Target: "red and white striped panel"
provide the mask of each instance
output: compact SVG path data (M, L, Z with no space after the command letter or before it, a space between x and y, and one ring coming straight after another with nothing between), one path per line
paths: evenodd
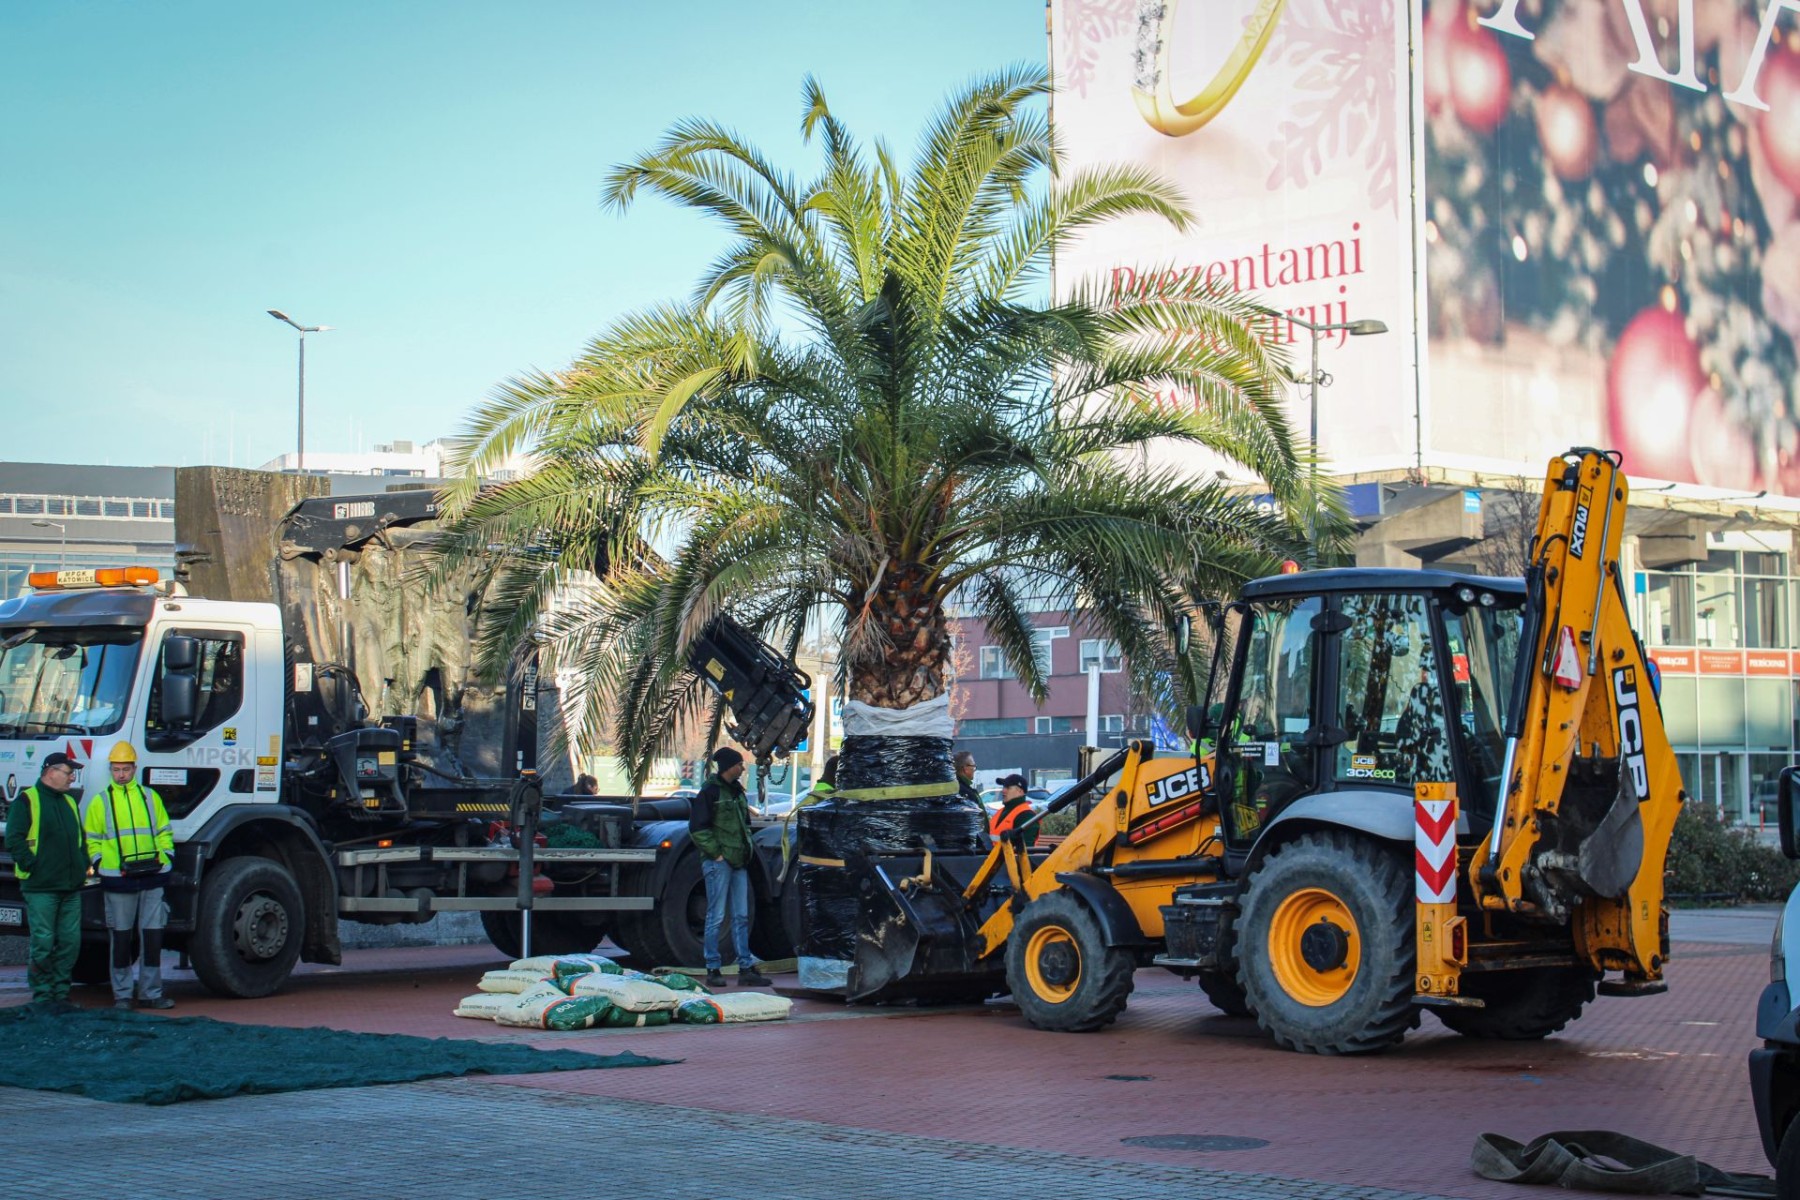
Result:
M1454 903L1455 897L1457 807L1455 799L1433 800L1415 800L1415 844L1416 898L1419 903Z

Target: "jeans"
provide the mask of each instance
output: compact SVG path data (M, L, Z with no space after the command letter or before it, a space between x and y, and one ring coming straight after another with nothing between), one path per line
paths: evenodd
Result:
M135 931L139 955L136 985L137 999L152 1000L162 997L161 956L162 940L169 914L162 887L126 892L105 892L104 897L106 923L111 941L111 983L115 1000L130 1000L133 996L134 985L131 951Z
M719 935L728 903L732 914L732 937L740 969L751 969L755 964L749 948L750 892L748 871L742 868L732 868L726 861L707 859L701 863L707 899L703 944L705 965L709 971L719 970L722 962L719 946Z
M38 892L24 891L22 895L29 927L29 955L28 978L33 1000L37 1002L66 1001L70 992L72 971L80 949L82 904L80 891Z

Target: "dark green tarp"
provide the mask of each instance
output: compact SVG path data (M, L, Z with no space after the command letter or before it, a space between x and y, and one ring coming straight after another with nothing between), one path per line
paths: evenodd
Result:
M472 1074L513 1074L661 1065L674 1061L627 1053L606 1055L534 1049L528 1046L400 1035L357 1033L319 1027L297 1028L245 1025L202 1018L167 1018L110 1009L49 1013L34 1005L0 1010L0 1085L78 1094L98 1100L158 1105L244 1094L360 1086Z

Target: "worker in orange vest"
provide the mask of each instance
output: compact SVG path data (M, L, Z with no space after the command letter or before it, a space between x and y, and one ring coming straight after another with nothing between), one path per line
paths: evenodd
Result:
M991 818L989 831L996 839L1010 831L1020 822L1031 816L1035 812L1026 795L1027 785L1023 775L1013 774L1002 777L997 781L1002 793L1000 808ZM1038 826L1034 823L1026 833L1026 845L1034 844L1038 834Z

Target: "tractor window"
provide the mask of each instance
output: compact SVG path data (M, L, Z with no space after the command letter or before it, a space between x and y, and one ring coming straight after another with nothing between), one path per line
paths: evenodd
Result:
M1454 782L1438 664L1425 597L1400 592L1343 596L1337 605L1350 622L1339 642L1338 708L1346 738L1334 751L1334 778L1342 783L1410 788L1419 781Z
M1447 611L1445 621L1457 700L1452 710L1456 713L1466 761L1469 792L1462 797L1464 808L1479 819L1490 820L1498 800L1504 757L1504 707L1511 696L1513 672L1518 660L1524 618L1520 607L1476 606L1465 612Z
M1261 827L1292 799L1314 788L1313 751L1301 740L1312 725L1311 712L1316 634L1312 624L1322 604L1315 596L1297 603L1259 608L1248 631L1235 713L1219 743L1220 781L1228 806L1231 841L1239 844L1252 840Z

